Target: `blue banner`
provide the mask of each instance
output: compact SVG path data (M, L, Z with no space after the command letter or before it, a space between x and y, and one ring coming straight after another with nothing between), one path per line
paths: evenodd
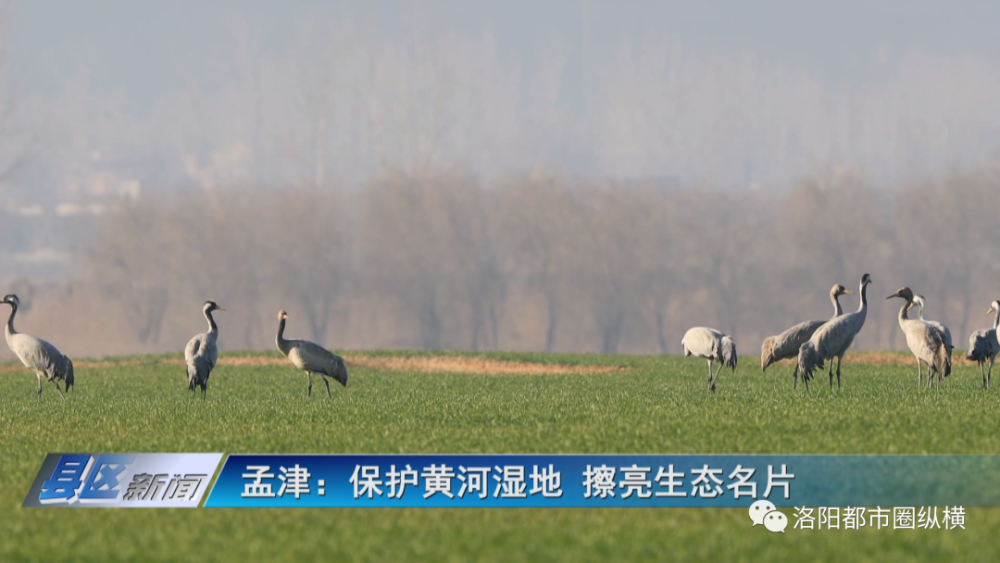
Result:
M763 499L776 506L1000 506L1000 456L834 455L417 455L230 455L206 501L205 507L747 507Z

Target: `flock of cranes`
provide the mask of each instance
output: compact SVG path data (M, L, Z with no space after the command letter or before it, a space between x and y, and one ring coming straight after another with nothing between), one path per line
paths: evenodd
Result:
M836 358L837 387L841 389L841 360L866 321L868 307L867 286L873 282L870 274L863 274L860 283L860 304L857 311L844 315L838 299L841 295L854 293L839 284L833 286L829 292L834 308L834 316L826 321L818 320L802 322L777 335L766 338L761 346L761 371L779 360L796 359L793 375L793 388L797 388L799 374L807 388L814 373L829 362L829 386L833 389L833 362ZM951 373L953 345L950 330L941 322L924 320L925 299L907 287L902 287L886 299L900 298L904 300L898 314L898 322L906 338L907 345L917 360L918 373L917 386L919 391L923 380L922 365L927 367L926 388L932 387L937 374L937 385ZM718 330L704 327L694 327L685 334L682 345L685 356L695 356L707 359L709 367L709 390L714 391L718 373L724 364L736 370L736 348L732 339ZM989 389L993 364L1000 349L997 337L997 328L1000 323L1000 300L993 302L987 314L995 314L993 328L975 331L970 337L967 359L978 363L981 370L983 389ZM915 306L919 309L919 319L909 319L908 310ZM713 376L712 361L723 363ZM984 369L988 361L990 370Z
M61 397L66 400L58 382L63 381L68 392L74 385L74 374L72 361L51 344L38 338L14 330L13 322L20 302L16 295L8 294L0 303L11 305L11 312L5 328L5 336L9 348L27 368L35 372L38 379L37 400L41 399L43 379L52 383ZM307 396L311 397L313 373L320 375L326 385L329 399L331 392L327 376L346 386L349 379L345 361L317 344L303 340L288 340L283 337L288 314L283 310L278 313L279 325L276 338L277 348L290 360L293 365L307 374L308 378ZM218 356L218 327L211 313L226 310L212 301L207 301L201 309L209 327L208 331L194 336L185 347L185 361L189 389L194 397L197 387L201 389L203 399L206 394L208 379L217 362Z
M804 321L777 335L766 338L761 346L761 371L779 360L796 358L792 387L796 389L800 375L808 391L810 379L829 362L828 375L831 390L833 386L833 364L836 359L837 387L841 389L841 361L865 322L868 308L867 287L873 282L870 274L863 274L860 283L860 304L857 311L845 314L839 302L839 296L855 293L839 284L832 286L829 296L834 308L834 316L827 320ZM953 347L950 330L941 322L924 320L925 299L907 287L902 287L886 299L900 298L904 300L898 314L898 320L909 348L917 360L919 391L923 377L922 364L927 367L926 388L932 387L937 374L937 385L951 373ZM40 401L44 379L51 382L64 401L65 397L57 382L63 381L68 392L74 385L73 362L45 340L15 331L13 322L20 302L16 295L8 294L0 302L11 306L11 312L5 328L5 337L9 348L27 368L35 372L38 380L37 397ZM307 397L311 397L314 373L319 375L326 386L328 398L332 397L328 377L347 387L348 373L344 359L309 341L284 339L284 332L288 314L283 310L278 313L277 347L295 367L308 375ZM206 395L208 379L218 360L218 327L212 313L226 310L212 301L207 301L201 310L208 324L208 331L194 336L185 346L185 362L189 389L194 397L198 388ZM708 389L714 392L719 374L725 367L737 370L737 347L730 336L712 328L696 327L687 331L682 340L683 356L698 356L708 361ZM1000 300L992 301L988 314L995 314L992 328L975 331L970 337L967 359L978 363L981 370L983 389L989 389L993 364L1000 349L996 330L1000 322ZM909 319L908 312L914 306L918 307L919 319ZM720 364L713 374L713 364L716 360Z

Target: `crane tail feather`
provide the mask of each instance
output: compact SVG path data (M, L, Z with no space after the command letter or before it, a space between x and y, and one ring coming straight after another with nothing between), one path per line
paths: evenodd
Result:
M798 359L799 371L804 382L813 378L813 374L815 370L824 368L825 363L823 358L812 342L804 342L800 348Z
M721 343L723 360L726 366L731 368L734 373L736 369L738 361L736 346L733 340L728 336L724 336Z
M951 350L948 346L942 345L938 347L936 355L936 369L945 377L950 376L952 365Z

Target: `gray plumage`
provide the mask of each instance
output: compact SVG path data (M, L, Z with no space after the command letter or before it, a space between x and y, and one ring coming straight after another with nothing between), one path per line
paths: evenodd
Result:
M867 312L867 301L866 288L872 281L871 276L866 273L861 277L860 288L861 302L857 311L839 316L826 322L815 331L811 338L800 347L798 358L799 370L808 390L808 382L813 376L815 370L824 368L825 361L830 360L829 372L830 388L833 383L833 359L837 358L837 375L838 389L841 389L841 364L842 358L865 323Z
M983 388L988 389L990 384L992 368L996 357L1000 349L997 337L997 328L1000 323L1000 300L994 300L986 314L989 315L995 313L993 328L977 330L970 335L969 342L969 349L966 356L966 360L978 362L981 371ZM989 361L989 372L984 372L984 364Z
M824 324L827 320L813 320L797 324L778 335L766 338L762 344L761 353L761 366L762 374L772 364L780 360L796 358L803 343L807 342L819 327ZM842 314L842 309L839 303L838 296L854 293L838 283L831 287L829 295L834 307L833 319ZM796 361L793 373L793 388L797 388L799 368Z
M9 348L21 361L24 366L34 371L38 379L37 398L40 402L43 378L50 381L64 401L66 399L56 380L64 381L67 391L71 390L75 383L74 371L72 361L56 349L52 344L33 336L17 332L14 328L13 321L19 305L19 300L16 295L9 294L0 302L10 304L11 312L5 328L5 337Z
M734 341L730 337L715 329L704 327L696 327L688 330L682 339L682 345L685 357L694 355L708 360L708 386L710 391L715 391L715 385L718 375L722 368L728 366L735 372L737 365L737 353ZM720 365L713 377L712 366L712 361L719 361Z
M188 387L194 397L196 387L200 387L204 400L206 394L207 384L210 374L217 362L218 352L217 346L218 332L218 327L212 315L212 311L226 311L214 302L208 300L203 307L203 313L209 325L209 330L193 337L187 344L185 348L185 361L188 379Z
M949 375L951 367L950 350L946 344L943 332L925 322L918 319L909 319L907 315L908 309L914 305L914 293L907 287L903 287L886 299L901 298L905 300L898 314L898 322L906 337L907 345L917 359L918 371L918 390L922 377L920 370L922 362L928 366L927 388L932 385L934 372L937 373L938 386L943 377Z
M312 381L312 374L315 373L321 376L327 388L328 398L332 397L327 377L331 377L346 387L348 380L348 374L345 361L341 357L334 354L317 344L302 340L288 340L283 337L286 322L288 315L283 310L278 313L279 326L276 338L276 344L278 348L297 368L306 372L308 377L308 387L307 396L311 397Z
M949 349L954 349L950 329L938 321L929 321L924 318L925 299L923 295L915 294L913 300L915 305L918 306L918 318L943 334L946 344Z

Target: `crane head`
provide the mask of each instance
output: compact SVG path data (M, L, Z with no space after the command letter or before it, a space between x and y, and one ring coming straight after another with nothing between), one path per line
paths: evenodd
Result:
M831 290L831 295L838 296L848 294L854 294L854 292L840 284L835 284Z
M996 300L991 303L990 309L986 312L986 315L990 315L995 312L1000 310L1000 300Z
M213 301L206 301L203 308L204 312L217 311L221 311L223 312L227 310L219 306Z
M16 308L19 306L19 298L14 294L8 294L0 302L9 304Z
M287 314L284 310L280 310L278 314L278 317L279 321L286 320L290 317Z
M864 286L872 283L872 279L869 273L864 273L861 279L861 283L863 287Z
M914 295L911 289L907 287L902 287L893 294L887 297L886 299L889 299L897 297L903 298L912 303L914 300Z

